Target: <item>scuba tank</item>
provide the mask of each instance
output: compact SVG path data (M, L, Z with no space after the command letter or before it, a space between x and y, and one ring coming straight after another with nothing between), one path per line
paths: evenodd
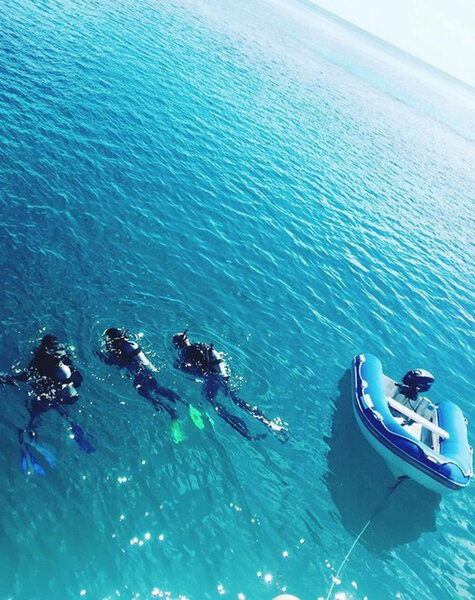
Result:
M215 350L213 344L211 344L208 350L209 360L210 366L212 371L226 378L229 377L229 371L227 363L224 360L221 353Z
M54 383L57 390L58 399L63 402L68 403L73 403L78 399L79 395L74 385L74 374L71 367L61 362L60 362L52 369L51 378Z

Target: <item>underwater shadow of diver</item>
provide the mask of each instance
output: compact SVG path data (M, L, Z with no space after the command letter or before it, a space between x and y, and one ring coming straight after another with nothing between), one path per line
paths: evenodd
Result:
M351 373L348 369L339 382L339 395L335 403L335 411L333 416L331 437L326 439L330 449L328 455L328 471L326 482L332 498L340 514L342 525L351 535L356 536L368 521L390 487L395 484L396 480L384 461L371 447L361 433L355 420L351 400ZM423 532L436 530L436 514L440 501L440 496L427 490L411 480L403 481L391 496L361 538L361 543L375 554L384 554L396 546L417 540Z

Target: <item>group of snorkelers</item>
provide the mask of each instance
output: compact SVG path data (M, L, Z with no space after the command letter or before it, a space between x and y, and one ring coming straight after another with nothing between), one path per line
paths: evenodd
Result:
M83 380L81 373L75 366L68 350L54 334L47 334L42 339L40 345L33 350L33 357L26 369L17 374L0 374L0 383L16 386L21 383L29 384L32 392L27 399L29 420L25 428L18 431L19 437L22 467L25 473L32 471L39 475L46 474L42 464L45 460L50 465L54 467L54 457L48 449L38 443L37 430L43 416L48 410L54 410L67 420L74 439L81 450L90 453L95 450L93 437L70 419L69 408L79 400L78 390ZM220 391L234 404L263 425L282 442L288 441L288 434L279 419L269 420L260 409L240 398L230 384L230 371L221 353L216 350L213 345L200 342L191 343L186 330L173 336L172 341L178 355L173 365L177 369L203 381L203 396L211 405L215 413L249 441L265 438L265 433L252 434L244 420L227 409L217 398ZM102 350L97 354L107 365L114 365L126 370L133 381L134 387L140 395L148 400L157 412L167 412L170 418L173 441L178 442L184 438L178 418L177 404L187 405L193 423L200 429L204 428L203 414L177 393L159 384L157 378L158 370L150 361L134 337L126 329L110 328L104 332Z

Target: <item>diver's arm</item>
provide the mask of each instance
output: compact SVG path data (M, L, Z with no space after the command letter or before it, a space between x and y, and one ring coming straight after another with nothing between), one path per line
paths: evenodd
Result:
M242 436L249 440L255 440L264 438L265 434L252 435L244 421L231 413L220 403L216 399L219 389L219 382L216 375L209 375L205 380L203 388L204 395L210 403L217 414Z
M9 385L16 386L18 382L26 382L28 378L28 371L25 371L18 374L13 375L7 374L0 374L0 384L5 384Z
M0 374L0 384L6 384L14 386L17 384L15 377L8 374Z
M234 429L242 436L249 440L253 441L264 438L265 434L252 435L247 426L242 419L232 414L221 404L217 402L215 398L208 397L208 399L212 405L216 413Z
M257 406L252 406L237 395L235 391L226 386L225 391L226 395L230 397L234 404L246 412L250 414L255 418L261 421L269 427L270 422L260 410Z
M81 384L83 380L83 377L79 370L73 368L71 377L73 386L77 388L80 387Z
M115 366L120 366L117 359L110 353L100 350L96 350L94 353L99 359L107 365L110 366L114 365Z

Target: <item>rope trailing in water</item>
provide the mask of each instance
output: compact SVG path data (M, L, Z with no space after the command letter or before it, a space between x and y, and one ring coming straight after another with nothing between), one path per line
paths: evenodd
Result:
M326 600L329 600L334 587L339 578L341 573L353 550L369 526L382 509L385 503L402 482L409 478L405 475L398 478L397 482L392 486L391 486L374 511L354 541L339 567L335 576L333 576L333 580L327 595Z

